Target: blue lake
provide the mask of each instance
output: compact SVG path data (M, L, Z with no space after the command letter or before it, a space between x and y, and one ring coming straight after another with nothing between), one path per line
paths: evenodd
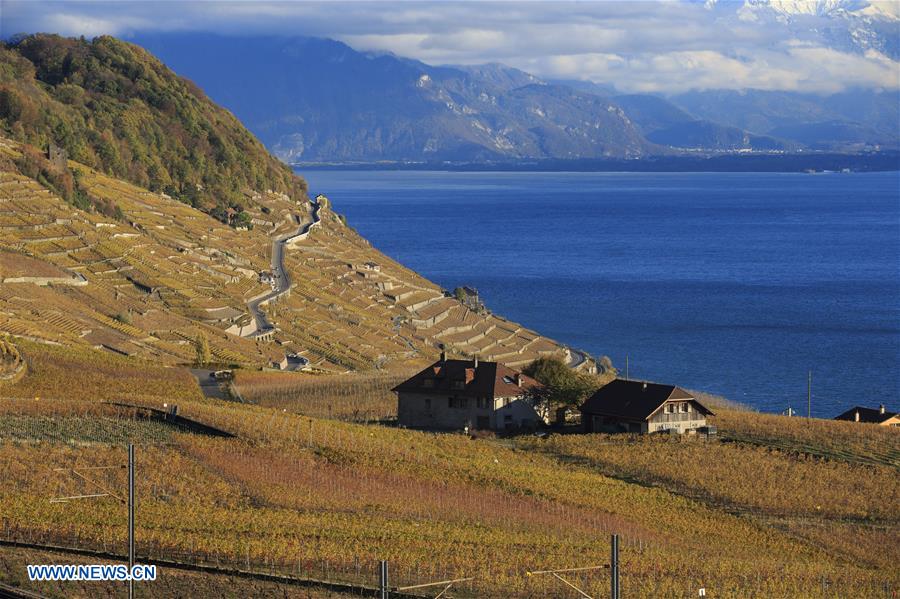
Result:
M807 372L813 370L813 415L829 418L856 403L900 408L900 173L849 174L593 173L489 173L304 170L312 192L328 194L336 210L379 249L448 289L464 284L477 287L490 309L554 339L608 357L623 371L627 354L631 376L722 394L765 411L806 410Z

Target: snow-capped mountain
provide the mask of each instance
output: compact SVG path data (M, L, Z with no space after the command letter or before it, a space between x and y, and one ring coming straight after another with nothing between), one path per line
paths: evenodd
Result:
M787 19L801 15L824 17L835 17L854 13L869 6L868 2L856 0L745 0L742 12L756 13L760 11L774 13Z
M900 3L896 0L746 0L735 10L735 4L710 0L706 0L705 6L709 9L732 14L742 21L759 25L786 27L794 39L817 42L829 48L843 52L861 53L876 51L894 60L900 59Z

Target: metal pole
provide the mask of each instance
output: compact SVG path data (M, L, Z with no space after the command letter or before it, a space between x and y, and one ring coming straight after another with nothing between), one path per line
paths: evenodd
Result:
M628 380L629 378L629 358L627 354L626 355L626 372L625 379Z
M610 565L611 587L611 599L619 599L619 574L618 570L619 566L618 558L619 548L619 539L617 534L613 534L611 537L611 556Z
M385 559L380 561L379 576L379 584L380 590L379 599L389 599L389 589L388 563Z
M130 575L134 565L134 517L135 497L134 468L135 464L134 457L134 445L129 443L128 450L128 550L129 572ZM134 591L133 580L129 579L128 586L128 593L129 599L133 599L134 595Z
M811 419L811 369L808 373L808 400L808 404L807 417Z

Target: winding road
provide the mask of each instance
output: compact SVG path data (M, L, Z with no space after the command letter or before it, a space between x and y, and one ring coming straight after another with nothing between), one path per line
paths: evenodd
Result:
M310 222L302 224L298 230L294 233L279 236L272 241L272 253L271 268L275 283L274 289L269 293L253 298L247 302L247 306L256 324L256 331L246 336L251 337L257 337L271 333L275 328L261 309L261 306L284 294L290 290L291 286L290 276L284 265L284 258L285 246L298 238L304 238L309 234L310 230L320 222L319 212L321 207L318 201L310 200L312 207ZM587 360L587 356L580 351L569 347L570 356L569 367L574 369L579 367Z
M569 368L575 369L585 362L586 358L585 354L573 348L568 348L570 353Z
M319 214L320 206L317 201L310 200L312 207L311 222L302 224L297 232L279 236L272 241L272 254L271 265L275 286L272 292L253 298L247 302L247 306L256 323L256 331L248 336L255 337L269 333L275 328L260 307L290 290L291 285L290 276L284 265L284 256L285 246L296 238L307 235L313 226L317 225L320 221Z

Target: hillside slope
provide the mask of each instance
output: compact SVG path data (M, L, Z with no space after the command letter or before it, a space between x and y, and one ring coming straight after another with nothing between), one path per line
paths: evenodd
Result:
M283 258L292 283L290 293L263 307L276 328L274 343L258 343L246 302L271 290L257 274L269 270L273 239L291 234L311 218L308 201L296 202L283 194L264 192L247 197L253 229L234 229L185 204L70 161L85 192L99 204L114 204L120 214L119 221L95 210L79 210L17 168L25 147L0 137L0 265L29 261L29 269L63 269L47 286L43 276L27 279L0 273L0 331L50 342L86 346L173 363L192 362L194 354L193 341L201 331L208 338L216 362L261 365L280 360L288 352L300 352L325 369L362 369L428 359L441 341L457 352L522 364L538 356L564 352L561 347L533 332L490 314L472 312L432 283L376 251L322 201L321 224L305 241L290 245Z
M212 103L197 86L180 78L140 47L106 36L89 41L63 38L55 35L34 35L0 47L0 129L13 139L43 148L51 141L66 150L71 159L137 185L173 196L226 220L225 209L241 210L246 202L245 192L254 189L271 189L299 200L305 198L305 182L268 154L267 150L228 112Z
M29 37L0 50L0 124L11 136L0 139L0 332L71 347L93 348L168 364L193 362L197 337L207 337L214 363L260 366L282 361L287 353L300 353L325 370L365 369L429 360L442 342L453 352L522 364L542 355L566 355L564 348L532 331L486 312L474 313L437 286L379 253L360 237L323 200L316 215L321 221L307 238L287 246L280 264L281 240L296 234L315 218L304 181L276 159L233 117L140 48L105 36L90 42L41 35ZM290 283L289 292L261 306L275 331L258 331L260 320L251 316L258 299L270 294L269 272L280 273L283 265ZM52 152L54 143L68 150L68 156Z
M0 465L6 539L125 553L127 510L111 497L55 504L47 498L83 494L94 488L68 472L77 463L107 490L124 488L124 441L138 443L137 550L143 564L165 559L303 578L350 581L374 586L377 560L389 560L392 584L398 587L459 578L474 578L452 588L460 599L565 598L577 595L550 575L528 576L527 571L595 567L563 575L596 598L608 592L609 534L620 535L622 595L629 597L678 598L697 596L698 587L719 598L819 599L826 584L829 597L884 597L898 587L898 440L897 432L863 424L722 412L715 422L726 440L618 435L552 435L546 438L476 439L310 417L295 413L302 401L286 409L179 397L179 414L236 434L237 438L208 437L142 418L79 393L67 402L0 400ZM28 586L58 596L73 596L69 582ZM156 583L138 586L141 596L166 597ZM881 463L858 463L872 449L889 457ZM817 455L824 446L836 449L826 461ZM760 429L768 436L742 439Z

